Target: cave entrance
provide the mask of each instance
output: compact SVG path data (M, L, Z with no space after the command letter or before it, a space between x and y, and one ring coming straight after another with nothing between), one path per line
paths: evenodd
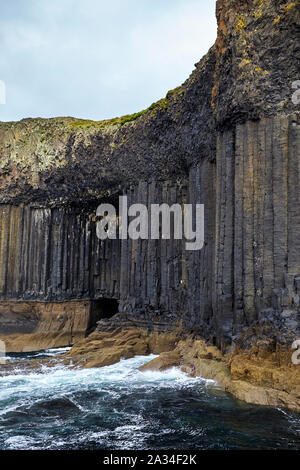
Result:
M102 299L94 300L92 302L92 311L97 318L97 321L104 318L110 318L118 312L119 305L119 301L117 299L111 298L100 298Z
M93 300L91 303L91 310L88 330L88 334L95 330L98 321L102 319L109 319L118 312L119 304L119 300L112 298L100 298L102 299Z

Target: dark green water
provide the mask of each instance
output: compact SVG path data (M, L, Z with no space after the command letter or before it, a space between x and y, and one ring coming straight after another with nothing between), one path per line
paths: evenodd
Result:
M0 378L0 449L168 449L300 449L300 415L283 410L244 404L218 389L213 382L189 378L175 368L164 373L153 372L141 373L135 369L149 360L149 356L130 359L102 369L71 370L59 364L53 368L44 367L43 374L25 374L19 366L13 374ZM54 351L47 351L45 355L56 355Z

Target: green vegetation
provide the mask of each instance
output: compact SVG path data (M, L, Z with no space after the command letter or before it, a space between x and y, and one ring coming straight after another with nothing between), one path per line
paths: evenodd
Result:
M135 113L134 113L130 115L125 115L121 117L119 123L121 126L129 122L135 121L138 118L147 112L149 110L142 110L142 111Z
M105 128L109 126L122 126L128 123L132 122L136 120L143 115L151 111L151 116L155 116L158 111L166 111L168 108L170 99L177 95L180 96L185 93L185 89L181 86L167 92L166 97L162 99L157 102L153 103L146 109L136 113L126 115L108 120L96 121L81 119L77 119L73 121L68 122L68 125L72 128Z

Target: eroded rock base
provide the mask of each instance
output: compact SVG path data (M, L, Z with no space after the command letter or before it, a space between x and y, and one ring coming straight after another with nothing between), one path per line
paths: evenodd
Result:
M183 333L180 327L170 332L160 332L139 328L129 327L112 331L96 332L78 343L63 357L65 361L71 360L73 365L84 367L100 367L116 363L122 358L130 358L136 355L159 354L157 358L142 366L140 371L153 370L162 371L175 366L179 367L186 373L192 376L199 376L216 381L219 386L239 399L249 403L284 407L300 411L300 366L292 363L292 351L289 344L283 345L276 344L269 338L251 345L248 350L242 349L237 345L224 352L200 339L196 339Z
M190 376L198 376L215 381L223 390L248 403L288 408L300 412L300 365L293 364L291 344L278 342L274 335L264 336L265 330L260 334L256 331L255 342L248 339L254 336L252 331L240 338L230 347L222 351L215 346L189 334L179 325L164 331L137 326L125 322L116 328L114 322L98 322L98 329L84 337L88 323L88 310L82 310L81 315L65 318L64 326L57 335L57 309L53 307L51 313L53 317L53 331L48 330L52 322L47 322L47 331L43 329L43 321L40 322L36 332L22 335L8 335L4 337L14 350L25 351L31 350L30 341L41 348L65 345L74 341L74 335L70 336L70 323L77 317L77 332L76 341L70 351L52 360L50 359L32 360L22 362L22 369L41 371L44 365L55 366L58 360L69 367L81 368L104 367L138 355L158 354L158 357L141 366L140 371L155 370L161 371L174 367L178 367ZM10 373L16 367L16 363L1 364L0 375ZM100 332L99 325L107 326ZM247 338L247 348L242 344Z
M96 325L97 317L92 301L45 302L28 301L8 301L6 302L0 302L0 340L4 342L6 352L25 352L64 346L69 346L85 337L92 329Z

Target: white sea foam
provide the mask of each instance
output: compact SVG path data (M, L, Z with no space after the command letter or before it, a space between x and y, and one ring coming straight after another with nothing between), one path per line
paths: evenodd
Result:
M47 357L55 357L63 354L67 352L72 348L70 347L62 347L58 348L52 348L44 350L37 352L25 353L25 357L20 354L12 355L7 355L2 359L5 359L5 361L12 362L19 362L19 361L24 359L24 357L30 359L30 358Z
M137 368L158 356L152 355L148 356L137 356L131 359L123 360L115 364L101 368L83 369L71 369L61 364L51 367L43 366L43 373L20 373L0 377L0 415L41 400L52 400L64 397L73 400L72 395L78 392L102 391L114 399L118 399L120 393L127 394L134 390L140 390L147 394L156 388L175 388L179 389L200 383L205 386L213 383L200 378L191 378L175 367L162 372L153 371L141 372ZM76 401L76 406L80 407Z
M179 369L174 367L162 372L154 371L138 371L139 367L158 356L139 356L102 368L83 369L67 367L56 358L57 363L52 367L43 364L42 373L22 371L18 363L18 373L0 377L0 430L0 449L41 449L86 448L90 446L100 448L110 448L119 449L147 448L148 444L159 435L162 442L170 443L183 433L191 439L207 439L206 404L213 416L219 405L225 413L235 404L232 399L220 392L213 381L189 377ZM286 414L287 426L295 436L299 431L299 418ZM33 423L27 428L24 422ZM217 417L222 421L221 414L217 413ZM223 439L222 432L218 439Z
M205 383L213 383L199 378L191 378L175 367L162 372L154 371L140 372L137 368L158 356L152 355L149 356L137 356L131 359L122 360L118 363L108 366L100 368L84 369L71 369L59 363L53 367L47 367L45 364L42 369L43 374L34 372L21 374L20 369L17 375L13 374L0 377L0 400L8 396L12 393L16 393L21 394L26 393L41 396L44 392L48 394L57 390L64 391L72 391L73 388L78 389L78 383L82 389L89 388L90 386L97 387L111 383L129 386L159 385L160 387L164 385L194 383L199 380Z
M24 409L31 414L31 406L35 410L43 407L45 403L55 403L55 400L65 400L69 407L74 405L74 412L91 413L91 409L83 403L79 403L78 393L102 393L117 404L120 397L125 397L136 391L141 392L146 396L155 389L174 388L180 389L196 383L206 384L206 381L189 377L177 368L172 368L163 372L150 371L144 372L138 371L139 367L158 356L150 355L148 356L137 356L127 360L123 359L118 363L101 368L83 369L72 369L58 362L54 367L42 366L42 373L30 372L22 373L18 364L18 373L0 377L0 420L7 419L13 413L22 414ZM125 423L110 429L71 436L66 440L61 437L54 442L52 438L48 432L43 437L43 448L63 448L67 445L71 445L73 439L75 443L84 445L92 441L100 445L104 445L111 440L115 441L117 449L125 445L130 448L144 441L149 434L144 430L145 422L141 416L130 414L125 409L121 413L121 422ZM6 449L33 449L40 446L41 435L32 435L28 436L16 435L7 437L2 444ZM60 413L60 404L58 410L54 409L53 426L60 425L56 422L55 413ZM60 348L60 352L64 352L66 348ZM49 354L58 352L49 350ZM114 412L120 415L120 410Z
M42 351L36 354L36 356L54 356L52 357L58 356L67 352L72 348L70 347L63 347L61 348L53 348Z

